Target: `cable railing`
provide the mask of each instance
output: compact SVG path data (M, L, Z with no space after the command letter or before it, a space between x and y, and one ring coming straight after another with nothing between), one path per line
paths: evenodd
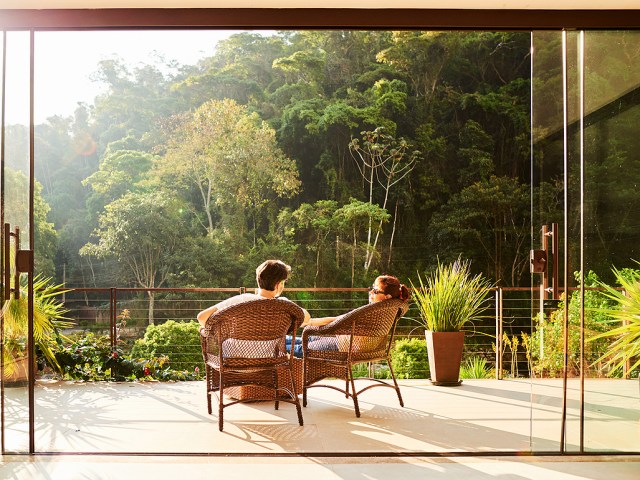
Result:
M143 338L149 325L159 325L168 321L181 322L195 322L197 313L207 307L236 294L255 291L254 288L238 287L234 288L75 288L65 293L64 304L69 311L67 315L74 323L74 327L65 333L79 335L86 333L107 336L113 349L118 345L125 345L125 349L130 349L135 342ZM523 333L531 335L531 295L529 289L495 288L486 300L488 308L484 316L465 329L466 335L464 358L482 357L494 372L495 378L502 378L505 372L509 375L528 375L526 354L520 341L515 347L511 339ZM285 296L307 310L314 317L337 316L364 304L368 301L368 288L290 288L285 291ZM396 340L417 338L424 339L424 330L417 321L419 314L413 305L397 325ZM172 365L180 368L182 352L198 346L175 344L170 355ZM408 357L424 354L410 351Z

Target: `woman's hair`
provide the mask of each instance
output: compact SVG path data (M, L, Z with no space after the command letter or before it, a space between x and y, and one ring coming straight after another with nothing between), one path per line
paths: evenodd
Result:
M384 294L391 295L392 298L396 298L400 299L404 301L408 301L410 294L408 288L404 284L400 283L399 279L394 276L385 274L380 276L376 279L382 288Z

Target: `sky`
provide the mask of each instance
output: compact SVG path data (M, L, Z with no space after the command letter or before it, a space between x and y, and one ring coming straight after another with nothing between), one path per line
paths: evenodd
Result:
M46 118L55 115L72 116L78 102L93 103L94 97L105 89L104 85L91 80L92 73L97 71L99 60L120 57L130 66L154 62L158 53L168 61L175 60L182 64L194 64L201 58L213 55L217 41L238 32L226 30L149 31L47 31L35 32L35 75L34 88L35 106L34 115L36 124L43 123ZM21 123L28 126L29 112L29 32L7 32L6 103L5 124Z

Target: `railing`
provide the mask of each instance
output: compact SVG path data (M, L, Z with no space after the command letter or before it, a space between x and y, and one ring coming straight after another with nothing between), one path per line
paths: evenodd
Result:
M65 294L64 303L70 311L68 315L76 324L74 330L108 335L113 348L119 340L126 340L130 344L143 337L150 318L156 325L168 320L183 321L193 321L199 311L235 294L254 291L253 288L238 287L234 288L163 288L153 289L131 288L75 288ZM528 365L525 352L521 342L514 343L513 339L524 333L531 335L533 329L531 293L530 288L495 288L487 300L489 304L486 316L469 327L465 344L465 358L476 356L484 358L495 370L495 378L502 378L506 368L507 373L514 376L529 376ZM312 317L335 316L364 304L368 301L367 288L290 288L284 293L287 297L309 311ZM409 337L423 338L423 330L416 321L418 314L413 306L399 323L395 338ZM180 348L176 345L176 352L171 362L179 367Z

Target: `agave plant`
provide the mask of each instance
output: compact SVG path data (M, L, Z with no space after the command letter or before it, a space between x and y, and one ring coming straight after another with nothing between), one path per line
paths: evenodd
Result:
M461 367L460 372L460 377L467 379L484 379L492 377L492 373L487 366L487 361L484 357L474 356L467 359Z
M604 289L603 295L614 302L614 306L610 307L597 309L597 311L604 313L609 317L608 323L618 325L611 329L590 338L587 341L592 341L602 338L614 339L607 350L593 365L602 362L611 369L611 375L622 371L627 362L635 360L629 369L632 370L640 366L640 271L629 269L618 270L620 269L612 268L618 284L622 287L622 291L600 281L598 285Z
M481 318L482 314L489 307L485 303L485 299L493 286L480 274L473 276L470 271L470 262L458 259L457 261L446 265L439 262L436 270L423 281L422 277L418 274L418 289L411 281L414 302L418 309L420 317L418 321L426 330L437 332L455 332L460 330L475 319Z
M50 278L36 276L34 280L34 305L33 320L34 342L36 346L42 354L47 364L57 371L61 370L52 349L60 329L67 328L73 325L65 315L68 311L57 297L65 292L61 284L53 285ZM6 375L11 375L15 360L23 356L26 346L26 338L28 334L28 300L26 294L26 287L21 285L22 294L19 299L13 298L5 302L2 308L2 315L4 319L5 337L4 360Z

